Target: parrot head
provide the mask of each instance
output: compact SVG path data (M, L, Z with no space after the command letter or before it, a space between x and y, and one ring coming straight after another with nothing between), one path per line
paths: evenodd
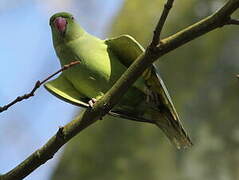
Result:
M55 14L50 18L50 22L49 23L51 27L53 38L53 42L56 43L64 42L72 40L81 36L84 34L84 31L80 26L75 20L72 14L65 12L60 12Z

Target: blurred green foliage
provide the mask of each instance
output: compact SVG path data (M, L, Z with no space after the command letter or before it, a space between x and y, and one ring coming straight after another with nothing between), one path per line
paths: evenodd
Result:
M177 151L162 134L158 128L151 125L138 123L120 119L105 118L94 125L73 139L66 147L60 162L51 179L60 180L67 179L76 180L80 179L115 180L128 179L173 180L208 180L215 179L222 180L239 179L239 125L238 121L239 93L239 84L235 76L239 70L239 48L238 27L228 26L217 30L191 42L186 45L163 57L157 63L163 78L173 99L179 114L195 145L190 149L183 151ZM125 0L125 3L112 25L111 36L116 36L122 34L129 34L133 36L146 47L152 36L152 33L164 4L165 0L154 0L146 2L145 0ZM191 0L176 1L165 26L163 36L165 37L176 32L185 27L214 12L217 7L221 5L223 1Z

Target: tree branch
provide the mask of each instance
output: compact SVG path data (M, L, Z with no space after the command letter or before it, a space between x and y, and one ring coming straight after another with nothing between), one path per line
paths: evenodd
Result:
M138 57L136 61L128 68L120 78L108 92L98 101L96 103L92 109L88 108L83 114L72 121L65 126L60 128L56 134L46 144L31 155L19 165L15 168L9 172L4 175L0 176L0 180L12 180L21 179L25 177L37 168L48 160L52 158L57 151L68 141L77 134L101 118L108 113L113 106L116 105L122 96L144 71L151 64L158 58L196 38L226 24L230 16L235 10L239 8L239 0L229 0L225 5L214 14L165 39L162 42L158 48L157 52L152 50L148 47L144 53Z
M156 46L160 43L160 37L163 27L168 16L169 12L173 5L174 1L175 0L166 0L168 1L164 4L164 8L163 10L160 18L156 27L154 31L154 35L151 43L151 46L155 47Z
M0 113L7 110L10 107L21 101L22 101L31 97L34 96L35 91L43 84L51 78L59 73L64 71L68 69L69 68L73 67L75 65L81 63L78 61L74 61L69 64L65 65L59 70L46 78L42 81L40 81L38 80L35 84L33 88L30 93L25 94L21 96L19 96L14 100L8 104L2 107L0 107Z

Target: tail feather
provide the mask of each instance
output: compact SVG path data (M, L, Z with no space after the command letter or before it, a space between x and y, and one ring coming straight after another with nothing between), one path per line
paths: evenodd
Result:
M181 124L179 120L175 120L171 113L166 111L163 111L155 113L153 118L154 118L156 124L164 133L169 139L173 145L174 145L179 149L191 147L193 144L186 132Z

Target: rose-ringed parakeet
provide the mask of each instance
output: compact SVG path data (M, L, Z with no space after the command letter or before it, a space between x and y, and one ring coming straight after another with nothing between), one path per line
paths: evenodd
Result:
M94 102L104 95L114 84L131 63L144 51L143 47L133 38L128 35L124 35L114 38L102 40L87 33L76 21L70 13L61 12L53 15L50 19L50 24L52 32L53 44L57 55L60 60L61 66L68 64L73 61L80 61L79 64L62 73L59 77L45 84L46 89L54 95L63 100L75 105L84 105L89 102ZM170 140L177 148L188 147L192 145L191 141L181 124L179 117L176 111L166 88L156 68L152 64L138 79L121 99L120 102L112 109L126 112L132 116L139 117L144 117L153 120L158 127L163 131Z

